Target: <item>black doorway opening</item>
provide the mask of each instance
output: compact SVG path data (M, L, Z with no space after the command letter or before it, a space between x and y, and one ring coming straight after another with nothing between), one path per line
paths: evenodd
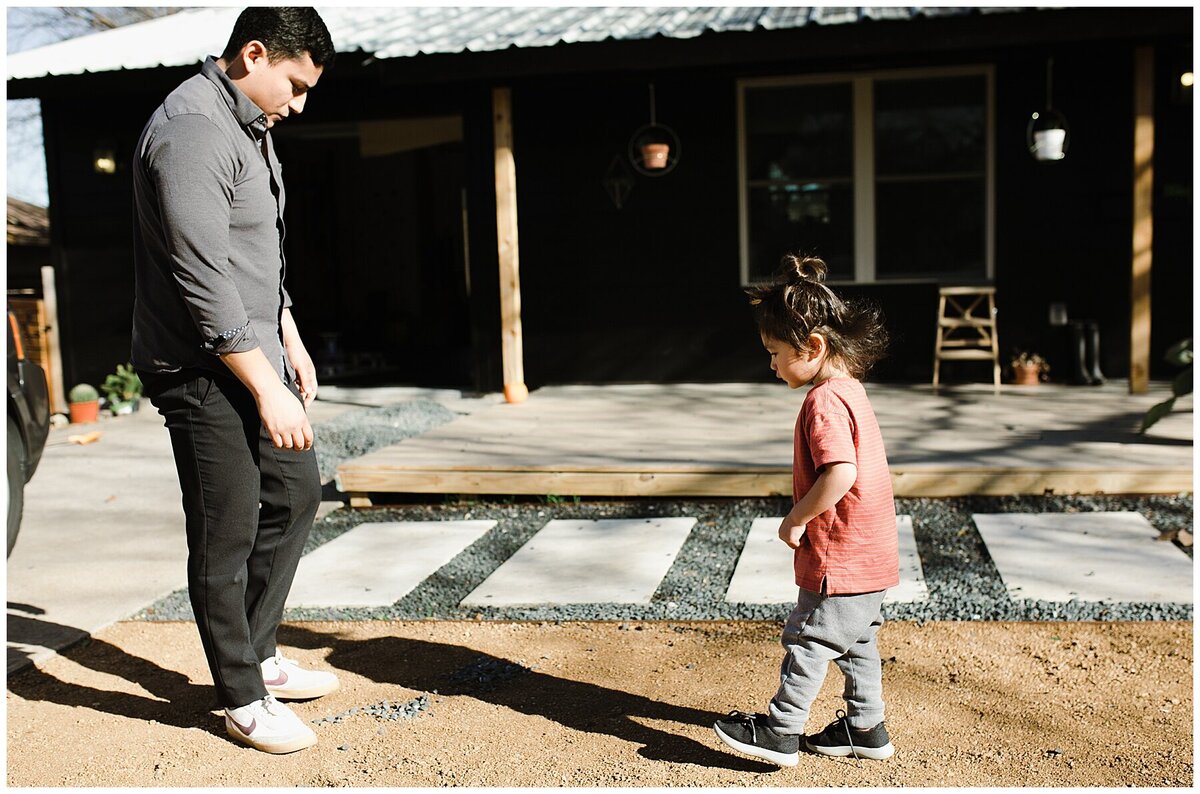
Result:
M277 128L276 142L287 188L285 251L288 263L287 285L294 302L293 311L322 383L350 385L411 385L465 389L470 383L469 271L464 243L466 221L461 117L446 117L358 122Z

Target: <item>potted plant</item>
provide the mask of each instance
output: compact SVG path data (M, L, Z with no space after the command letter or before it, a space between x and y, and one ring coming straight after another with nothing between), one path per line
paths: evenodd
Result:
M1194 358L1193 341L1189 338L1172 345L1168 350L1164 359L1167 363L1184 368L1173 380L1171 386L1172 396L1150 408L1143 419L1140 432L1145 433L1151 426L1171 412L1177 399L1193 392L1193 364Z
M89 384L81 383L72 388L68 395L70 423L75 424L92 423L97 421L99 413L99 395L96 389Z
M1020 352L1010 362L1013 371L1014 383L1018 385L1036 385L1043 379L1050 369L1049 365L1043 357L1036 353Z
M119 364L115 373L109 374L106 378L101 388L105 393L108 407L114 415L127 414L138 409L143 391L143 386L138 375L131 364Z
M669 144L663 143L648 143L641 146L644 167L648 169L665 169L668 163Z

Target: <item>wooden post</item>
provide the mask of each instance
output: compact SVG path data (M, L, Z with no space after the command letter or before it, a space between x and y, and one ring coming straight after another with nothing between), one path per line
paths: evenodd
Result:
M519 259L515 162L513 152L511 89L506 87L493 88L494 147L495 169L496 213L500 285L502 362L505 400L510 403L522 403L528 396L528 390L524 382L519 273Z
M1129 390L1131 394L1146 393L1148 389L1151 333L1151 278L1153 227L1152 203L1154 139L1154 48L1149 45L1136 48L1134 55L1134 136L1133 159L1133 200Z
M63 382L61 348L58 319L57 298L53 265L41 266L41 272L46 320L45 334L47 341L49 360L47 370L49 385L50 408L52 413L64 413L68 411Z

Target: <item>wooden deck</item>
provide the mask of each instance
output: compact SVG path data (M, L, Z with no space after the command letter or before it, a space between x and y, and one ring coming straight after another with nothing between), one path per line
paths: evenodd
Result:
M791 432L803 395L778 384L613 385L539 388L521 405L496 402L427 433L340 465L336 484L358 504L367 504L372 493L542 494L593 496L765 496L790 494ZM1135 432L1145 409L1167 396L1166 384L1155 384L1149 395L1130 396L1123 381L1101 387L1007 386L994 395L991 384L962 385L935 394L929 386L868 385L883 430L897 496L940 496L1069 493L1177 493L1192 490L1192 422L1190 396L1145 437Z

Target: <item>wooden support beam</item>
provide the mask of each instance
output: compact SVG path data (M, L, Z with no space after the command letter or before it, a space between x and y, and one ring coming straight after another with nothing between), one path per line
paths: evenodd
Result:
M1129 390L1131 394L1147 393L1149 378L1151 329L1151 278L1153 227L1152 197L1153 185L1154 126L1154 49L1151 45L1136 48L1134 55L1134 129L1133 164L1133 194Z
M66 413L68 409L63 382L63 372L58 317L57 294L55 283L54 266L46 265L41 267L41 272L47 325L45 331L49 352L49 360L46 368L49 390L51 413Z
M494 149L495 167L496 215L500 283L502 363L505 399L510 403L521 403L528 397L528 390L524 382L520 294L516 178L513 144L511 89L507 87L493 88Z

